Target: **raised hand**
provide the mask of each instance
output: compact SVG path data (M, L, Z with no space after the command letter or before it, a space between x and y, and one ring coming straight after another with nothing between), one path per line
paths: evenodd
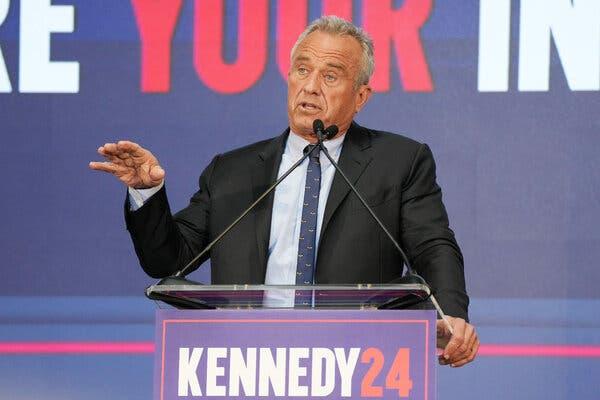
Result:
M129 141L120 141L117 143L108 143L98 148L98 153L107 160L103 162L90 162L89 167L94 170L102 171L110 173L116 177L127 186L137 189L143 189L158 186L163 180L166 172L161 168L155 156L149 151L137 144Z

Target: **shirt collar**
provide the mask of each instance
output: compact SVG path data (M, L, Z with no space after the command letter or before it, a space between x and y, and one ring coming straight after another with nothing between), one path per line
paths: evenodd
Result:
M298 159L302 157L304 153L304 148L311 143L306 140L297 134L290 130L286 145L286 153L289 153L294 159ZM325 141L324 144L328 151L334 159L337 159L341 150L347 132L344 133L331 140Z

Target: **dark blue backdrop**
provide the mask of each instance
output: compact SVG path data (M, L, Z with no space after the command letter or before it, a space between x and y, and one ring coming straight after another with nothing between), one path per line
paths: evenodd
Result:
M75 6L75 32L52 34L51 59L79 62L80 91L76 94L18 93L21 2L13 0L0 30L0 47L14 91L0 94L0 158L3 222L0 226L2 293L0 312L0 341L152 341L152 305L142 299L143 288L152 282L139 268L121 216L125 190L113 178L90 171L87 166L99 144L120 139L135 140L155 152L167 172L167 186L173 210L183 207L196 188L197 176L215 154L280 133L286 126L286 87L275 62L276 1L269 8L269 56L264 74L249 90L232 96L213 92L198 78L193 65L193 2L185 0L173 40L171 86L167 93L143 93L140 87L140 39L131 2L119 0L51 2ZM599 290L600 235L597 226L600 215L600 176L595 170L599 151L598 91L574 91L568 86L559 54L552 45L549 91L525 92L517 90L517 75L521 0L512 2L510 81L507 92L479 92L478 85L480 2L436 2L420 33L435 89L430 92L406 92L399 77L397 56L392 52L391 90L377 93L357 119L362 125L404 134L430 145L438 163L438 176L453 227L463 250L474 323L480 328L483 343L600 346ZM0 356L0 398L74 398L105 398L104 380L113 382L111 398L148 398L151 390L151 355L97 356ZM591 377L600 373L599 358L500 358L483 355L476 364L461 370L440 370L440 394L449 392L469 398L567 398L596 398L599 384ZM235 60L238 1L226 1L226 59ZM310 2L309 20L320 16L321 2ZM354 3L354 20L360 25L363 0ZM197 272L194 278L208 280L207 272Z

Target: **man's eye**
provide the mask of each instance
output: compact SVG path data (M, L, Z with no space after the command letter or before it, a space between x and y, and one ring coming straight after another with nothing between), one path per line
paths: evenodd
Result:
M299 74L303 75L307 73L308 71L307 69L303 67L299 67L297 70Z
M328 82L335 82L337 78L335 75L330 74L326 74L325 76L325 80Z

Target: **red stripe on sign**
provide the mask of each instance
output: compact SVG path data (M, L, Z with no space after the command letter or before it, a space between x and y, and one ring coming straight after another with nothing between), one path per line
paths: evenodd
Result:
M0 354L129 354L153 354L155 346L153 342L0 342ZM550 345L541 345L487 344L480 347L478 355L488 357L559 357L582 358L600 358L600 346Z
M154 352L154 342L0 342L0 354L149 354Z

